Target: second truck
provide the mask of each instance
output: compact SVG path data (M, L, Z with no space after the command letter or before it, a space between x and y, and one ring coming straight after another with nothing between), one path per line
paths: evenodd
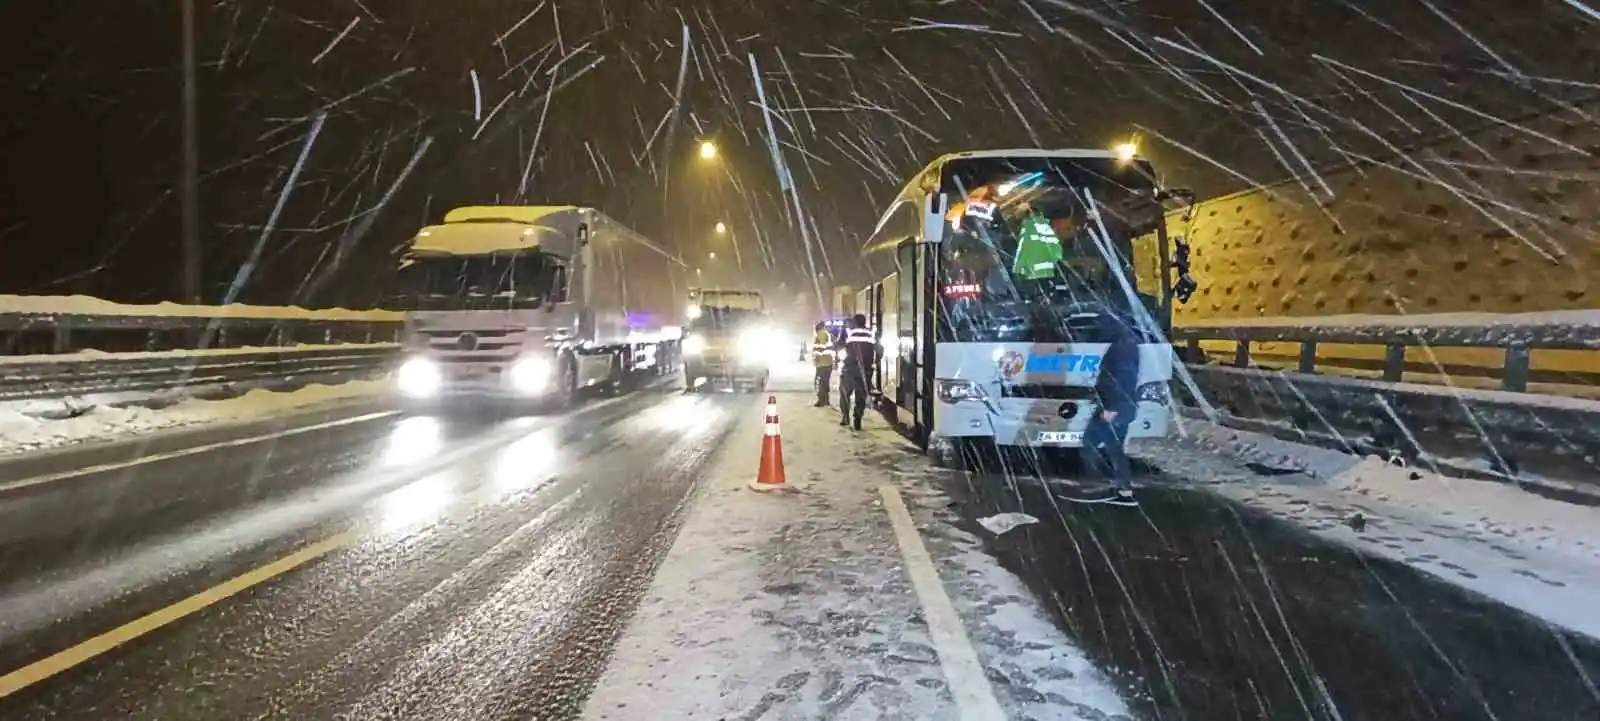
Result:
M761 293L752 290L704 289L690 289L687 310L690 321L682 346L686 391L691 392L718 387L747 390L765 390L770 373L770 362L774 355L776 340Z

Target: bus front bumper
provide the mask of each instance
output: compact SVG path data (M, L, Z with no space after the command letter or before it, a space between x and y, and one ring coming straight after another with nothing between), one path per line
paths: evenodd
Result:
M1082 447L1084 433L1098 407L1090 401L1065 401L1022 399L992 399L987 401L967 400L951 404L939 403L935 406L934 435L953 438L991 437L997 445L1024 447ZM1129 438L1165 437L1169 430L1169 409L1160 403L1142 401L1129 431Z

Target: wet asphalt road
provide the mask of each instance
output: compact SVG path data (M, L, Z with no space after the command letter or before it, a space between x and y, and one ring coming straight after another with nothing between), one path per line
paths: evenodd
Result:
M589 405L561 416L466 420L382 416L259 444L230 448L0 494L0 674L11 671L327 538L340 544L332 553L0 699L2 719L426 718L439 719L574 718L671 538L689 490L738 414L758 407L749 396L690 396L657 388Z
M1035 482L1004 484L999 473L966 480L951 475L947 482L969 519L1017 509L1041 519L990 542L1005 564L1028 580L1073 636L1136 691L1136 704L1148 719L1301 719L1351 721L1600 720L1600 646L1398 564L1329 544L1289 524L1197 490L1162 487L1159 477L1140 493L1141 509L1068 503Z

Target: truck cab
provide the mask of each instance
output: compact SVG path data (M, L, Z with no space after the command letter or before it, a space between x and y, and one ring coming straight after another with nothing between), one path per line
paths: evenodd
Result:
M691 320L682 344L686 393L721 387L757 391L766 389L776 340L761 296L758 292L743 290L711 290L691 289L688 314Z

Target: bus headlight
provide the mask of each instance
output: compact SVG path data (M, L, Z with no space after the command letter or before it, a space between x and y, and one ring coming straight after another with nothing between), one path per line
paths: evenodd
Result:
M1153 402L1163 406L1170 405L1170 390L1167 382L1160 381L1141 384L1137 387L1136 398L1138 402Z
M706 342L704 338L697 334L692 334L683 339L682 344L682 350L685 355L698 355L704 351L706 347Z
M550 364L543 358L523 358L513 363L508 370L508 379L513 389L520 393L531 394L543 391L546 387L551 376Z
M949 404L954 404L964 400L982 400L985 396L981 386L973 382L965 380L947 380L941 379L936 381L937 389L937 395L940 401Z
M429 397L437 393L442 383L442 376L436 363L425 358L416 357L406 360L398 369L396 375L396 383L401 393L410 397L417 398Z

